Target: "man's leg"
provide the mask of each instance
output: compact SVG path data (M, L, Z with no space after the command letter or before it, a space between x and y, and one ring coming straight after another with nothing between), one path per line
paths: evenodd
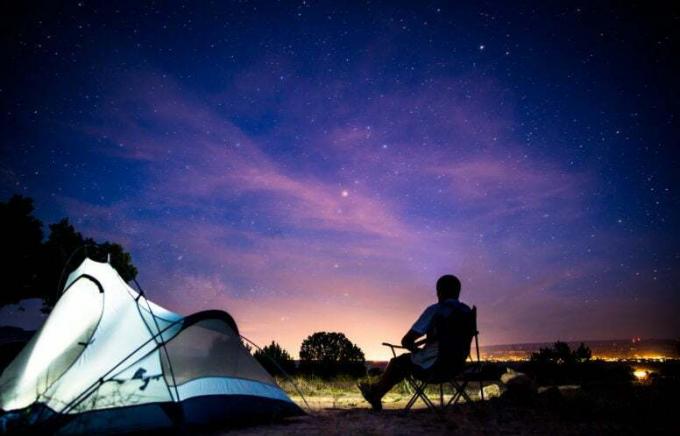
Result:
M370 403L374 410L382 410L382 399L389 390L411 373L412 365L410 352L394 358L388 363L382 376L378 382L371 385L364 383L359 383L359 389L366 400Z
M401 381L412 372L413 365L411 361L411 353L406 353L391 359L387 366L385 371L377 383L370 385L366 383L359 384L359 388L363 396L371 405L374 410L382 410L381 399L392 387Z
M406 353L391 359L386 368L385 371L380 380L371 386L372 393L379 399L380 399L394 386L401 381L412 372L411 353Z

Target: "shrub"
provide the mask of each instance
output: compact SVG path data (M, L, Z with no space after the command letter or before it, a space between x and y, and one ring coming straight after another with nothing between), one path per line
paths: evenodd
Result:
M537 379L538 384L558 384L581 383L590 377L588 376L593 370L592 365L587 365L592 355L591 350L582 342L575 351L572 351L566 342L556 341L552 347L542 348L537 352L532 353L526 369Z
M342 333L334 332L317 332L305 339L301 345L300 354L300 371L326 378L332 377L342 374L358 377L366 374L364 353Z
M292 374L295 370L295 364L290 354L277 343L272 340L271 344L266 346L261 349L255 351L253 355L258 362L271 374L277 376L288 374Z

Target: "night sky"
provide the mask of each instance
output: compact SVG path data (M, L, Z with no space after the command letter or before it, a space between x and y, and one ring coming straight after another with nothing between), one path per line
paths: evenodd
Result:
M475 7L443 2L409 4L324 2L217 2L101 4L86 2L2 5L0 202L17 193L35 198L37 215L48 224L66 216L86 236L123 243L140 271L138 279L152 300L184 314L213 307L230 311L247 337L263 345L274 338L295 355L303 338L317 330L342 331L372 358L387 357L379 342L399 340L421 311L434 301L434 283L441 274L454 273L463 280L462 300L478 306L483 344L563 340L676 336L680 331L677 312L680 307L680 149L678 59L679 8L661 4L618 8L593 2L475 2ZM5 308L0 323L28 322L31 313Z

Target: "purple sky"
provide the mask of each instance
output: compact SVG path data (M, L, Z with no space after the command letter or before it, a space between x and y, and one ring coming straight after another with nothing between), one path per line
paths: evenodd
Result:
M514 10L499 10L496 24L479 11L443 10L438 5L388 12L354 7L340 11L319 5L306 9L247 11L194 11L150 14L81 11L16 38L41 41L67 60L48 59L35 77L8 77L13 89L27 89L36 76L45 78L24 95L15 90L5 95L7 140L3 144L2 198L16 192L36 198L37 214L49 222L66 215L84 235L121 243L132 253L142 285L153 300L181 313L219 307L232 313L245 335L261 344L276 340L295 355L303 338L317 330L342 331L374 359L388 356L379 345L383 340L397 341L434 297L434 283L441 274L454 273L463 281L462 301L478 306L483 343L673 336L678 332L676 193L674 129L649 122L671 96L641 86L657 76L645 67L610 77L609 68L625 70L629 61L608 51L634 38L634 25L627 16L612 24L599 23L617 36L605 42L586 22L604 20L595 10L584 23L571 7L561 19L547 8L526 16ZM37 62L43 52L24 53L17 41L17 64ZM522 30L536 24L534 40ZM61 29L48 39L45 26ZM571 38L553 29L570 28ZM38 26L29 13L26 26ZM649 41L639 38L641 52ZM89 22L88 32L76 27Z

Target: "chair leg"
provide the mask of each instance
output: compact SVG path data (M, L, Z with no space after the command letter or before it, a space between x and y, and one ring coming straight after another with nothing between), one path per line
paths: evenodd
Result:
M481 366L480 351L478 335L477 331L474 337L475 341L476 356L477 358L477 364L479 368L479 369L481 373ZM480 397L482 401L484 400L483 383L480 376L480 382L479 380L480 388Z
M440 408L443 410L445 406L444 405L444 401L443 384L442 382L439 386L440 402Z
M449 402L448 401L447 407L452 404L456 404L462 396L466 401L466 402L471 401L465 390L467 386L468 382L464 382L461 384L457 384L456 382L452 382L451 385L455 392L455 393Z
M420 399L425 403L427 407L435 412L439 412L439 410L437 406L430 400L425 391L427 384L423 382L419 395Z
M460 397L460 392L456 391L452 396L452 397L447 404L447 408L450 405L455 405L458 401Z
M415 403L419 397L420 395L420 390L419 385L415 380L411 378L407 378L406 380L408 384L413 390L414 392L411 398L407 404L404 410L408 411Z
M473 402L472 400L467 393L463 390L462 392L461 390L461 395L465 400L466 403L468 403L472 404Z
M430 409L438 413L439 411L438 407L430 400L425 391L427 384L426 382L417 382L411 379L408 379L409 384L411 385L415 392L405 407L403 411L408 411L414 406L418 399L421 399L426 406Z
M415 393L411 398L405 407L405 409L403 410L407 411L411 409L411 408L417 400L418 398L418 393Z

